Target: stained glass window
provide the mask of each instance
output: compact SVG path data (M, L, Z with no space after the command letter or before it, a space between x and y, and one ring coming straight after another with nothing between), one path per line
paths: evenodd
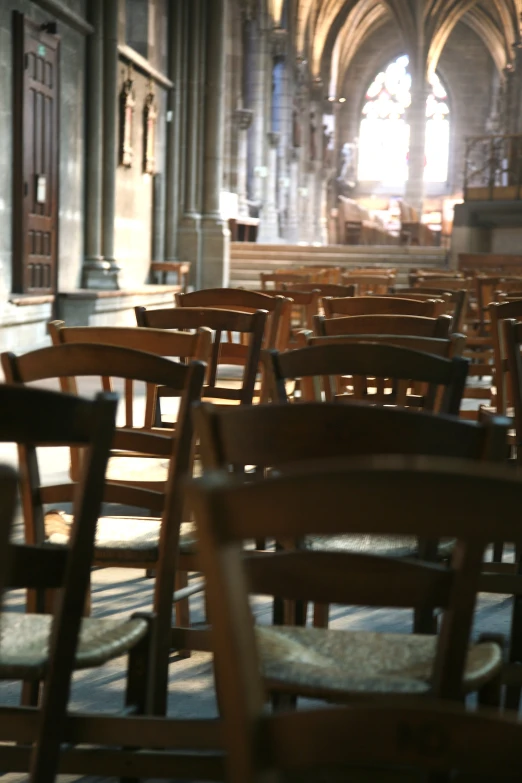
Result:
M411 103L411 76L408 71L409 57L403 54L378 74L368 89L362 112L363 116L360 128L358 166L358 179L365 181L375 181L392 185L404 183L408 177L408 162L410 129L407 119L407 111ZM434 73L430 80L431 91L428 96L426 106L426 143L425 180L431 182L445 182L448 174L449 150L449 109L447 93L438 75Z

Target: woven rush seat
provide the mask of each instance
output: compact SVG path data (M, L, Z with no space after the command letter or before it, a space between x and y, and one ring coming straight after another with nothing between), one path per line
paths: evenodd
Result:
M307 536L304 541L305 547L310 550L317 551L336 551L371 554L381 556L403 558L416 557L418 553L418 543L416 537L404 536L351 535L342 535L338 536ZM439 541L437 554L441 560L450 556L454 547L454 539L444 539Z
M130 560L134 559L136 552L140 559L146 559L152 562L158 558L159 535L161 520L157 518L145 517L105 516L98 519L95 543L96 548L95 559L112 559L116 554L120 560L127 552ZM73 519L71 515L59 510L51 510L45 514L45 527L46 537L49 542L55 544L64 544L68 542ZM195 526L191 521L181 524L180 539L180 551L191 555L196 552L197 540Z
M8 613L3 613L0 633L0 679L43 679L48 665L49 655L49 639L53 619L51 615ZM86 618L83 619L74 668L81 669L95 667L126 653L147 634L148 625L146 620L138 618L123 622L118 620Z
M293 691L312 696L319 690L331 694L337 701L352 694L378 693L419 695L430 692L430 682L437 641L436 636L318 629L286 626L257 626L256 633L261 657L263 674L270 687ZM499 671L502 664L502 652L495 643L486 642L470 646L464 680L465 692L475 691Z

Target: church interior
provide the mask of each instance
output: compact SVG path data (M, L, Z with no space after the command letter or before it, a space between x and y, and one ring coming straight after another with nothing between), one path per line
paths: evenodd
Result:
M509 783L522 780L522 322L522 0L0 0L0 775L9 783L134 783L164 780L201 783Z

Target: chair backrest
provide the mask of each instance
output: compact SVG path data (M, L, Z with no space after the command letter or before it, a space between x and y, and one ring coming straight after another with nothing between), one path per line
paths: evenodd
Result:
M393 267L375 266L370 267L357 267L353 269L346 269L344 273L347 276L352 274L359 275L377 275L396 276L397 268Z
M50 548L32 545L42 543L28 537L24 545L13 545L8 569L7 586L13 588L26 588L37 593L35 610L43 611L45 590L61 589L60 601L56 602L50 639L49 664L45 679L46 693L52 693L52 698L58 700L67 698L82 616L89 584L96 526L104 495L105 476L114 430L117 402L116 395L101 393L93 401L51 391L4 384L0 386L0 442L16 443L25 457L21 462L20 478L24 511L31 505L31 513L43 531L44 503L54 503L56 496L53 487L41 485L36 446L53 447L79 445L85 450L79 482L69 485L68 500L72 503L73 521L68 546ZM2 508L2 519L12 504L8 496L6 509Z
M284 290L287 291L289 296L294 290L305 291L310 291L314 290L319 291L320 297L342 297L355 296L357 292L357 286L352 284L348 285L344 285L328 283L302 283L300 282L296 284L287 284L283 286Z
M466 335L452 333L448 339L441 338L421 337L409 335L383 334L378 333L372 334L325 336L312 336L310 332L304 330L299 335L300 339L299 348L308 345L336 344L334 343L349 344L360 342L371 342L392 345L447 358L451 358L455 356L462 356L466 345Z
M522 299L499 303L491 303L488 309L491 323L491 331L494 354L496 399L496 408L498 413L506 414L508 409L512 404L512 389L511 366L508 361L502 322L507 319L522 320Z
M54 345L77 343L118 346L151 353L155 355L178 359L186 363L192 360L209 363L212 341L212 331L205 327L197 329L194 333L168 331L161 329L153 329L130 327L66 327L64 321L54 321L49 323L48 328ZM148 384L144 426L149 429L155 425L154 416L157 405L157 387ZM134 389L132 381L126 381L125 386L125 411L126 427L134 427ZM77 386L74 379L61 379L63 391L77 393ZM110 379L104 379L104 387L110 388Z
M291 283L310 282L311 276L293 272L278 271L270 273L260 273L260 280L262 291L268 291L271 287L279 289L284 283Z
M20 356L7 353L2 354L2 365L7 382L11 384L24 384L52 379L96 377L139 381L157 386L164 386L179 394L180 401L176 430L154 430L141 427L118 427L111 439L111 454L119 456L139 454L168 461L168 481L128 480L106 481L103 499L106 503L138 507L161 517L165 535L160 542L160 556L170 550L173 537L176 541L181 521L180 497L182 484L192 467L193 445L193 427L190 412L192 404L200 399L205 367L200 361L186 365L147 353L108 345L67 344L42 349ZM41 544L45 539L44 516L34 509L30 485L22 479L26 541ZM41 491L42 502L53 503L70 502L74 496L75 482L45 488ZM73 480L83 468L85 456L83 451L73 467ZM23 449L20 455L23 464L29 469L31 453Z
M389 781L419 781L429 779L429 772L434 778L502 783L517 780L522 774L522 762L519 748L522 741L522 723L516 715L500 714L498 710L482 709L477 712L463 706L432 700L428 703L407 701L397 697L375 702L364 702L341 707L302 708L298 710L259 715L258 720L241 721L242 728L249 728L248 736L230 738L228 718L225 725L229 779L232 783L259 783L267 778L267 768L274 783L298 779ZM262 764L257 749L260 737L263 744ZM321 770L319 779L316 770Z
M475 280L471 277L467 278L459 277L439 277L431 276L429 277L419 277L410 282L414 289L429 290L433 288L434 292L443 291L466 290L475 293Z
M440 296L449 297L449 301L453 304L453 330L461 332L463 329L468 307L470 293L468 289L464 288L456 290L451 289L445 292L444 288L432 288L428 286L424 287L420 286L418 287L402 289L400 293L407 297L412 293L421 292L425 294L438 297Z
M445 306L445 301L434 298L423 302L405 298L382 296L356 296L358 297L334 298L323 298L323 304L326 318L331 318L336 316L386 314L420 316L432 318L442 314Z
M195 330L206 326L214 331L214 340L204 388L204 396L236 401L242 404L251 404L254 395L256 379L268 314L267 310L258 310L253 313L209 307L180 307L164 309L147 309L142 306L135 309L138 326L143 327L180 330L185 329ZM239 365L243 367L243 376L239 388L232 386L218 385L217 375L219 364L232 365ZM233 338L236 333L240 335L241 342L223 341L223 335ZM266 300L272 300L271 296L265 296Z
M217 288L215 289L203 289L184 294L176 294L176 303L177 307L200 308L208 308L232 310L253 314L258 311L265 310L268 314L263 341L263 348L283 350L286 348L283 337L285 330L285 325L280 323L289 317L290 305L284 297L276 297L263 293L237 288Z
M348 272L343 274L341 278L343 284L347 285L352 284L357 286L359 296L369 295L367 294L380 295L387 294L394 283L395 279L395 275L361 274Z
M317 316L314 320L314 329L316 336L329 336L375 334L414 336L445 339L449 337L452 320L450 316L444 315L434 318L411 315L363 315L328 318Z
M281 468L315 460L374 454L415 454L502 462L505 458L509 420L503 417L490 416L482 423L463 421L454 417L387 407L373 407L357 402L347 406L321 402L298 405L276 404L229 408L204 403L194 406L195 427L200 439L203 467L207 470L227 469L231 467Z
M279 354L275 352L266 352L265 359L270 380L272 399L281 402L288 402L286 381L300 379L302 400L307 401L324 399L328 401L335 399L345 402L357 399L369 403L417 407L442 413L458 415L466 381L469 361L459 357L448 359L387 344L367 343L358 342L353 344L338 344L316 345Z
M290 272L304 276L308 276L311 282L330 284L339 284L341 281L341 267L335 266L331 266L311 265L307 264L306 266L297 267L293 267L286 269L277 270L277 272L285 273Z
M296 307L300 310L297 318L299 327L304 328L312 328L313 324L313 318L319 311L320 295L318 289L312 288L310 291L294 290L290 292L282 289L274 289L263 292L273 296L282 296L291 300L292 306L291 321L288 325L289 328L296 323Z
M212 472L193 482L188 491L197 522L202 566L207 581L209 617L212 623L216 674L223 692L222 714L229 761L229 779L237 783L256 780L252 765L261 744L258 722L265 708L265 693L248 594L276 595L282 599L369 606L437 605L443 610L440 632L434 641L435 661L429 684L433 696L456 700L461 697L463 673L468 650L483 554L491 538L522 541L522 533L512 513L522 502L522 484L509 470L495 466L472 465L458 461L394 456L349 461L333 466L327 461L320 467L248 482L224 472ZM266 537L290 541L309 535L337 535L342 534L400 534L438 538L448 536L457 538L456 553L449 566L341 552L315 552L291 550L258 554L244 553L243 541ZM336 735L342 745L347 735ZM266 772L267 758L264 752L262 763Z

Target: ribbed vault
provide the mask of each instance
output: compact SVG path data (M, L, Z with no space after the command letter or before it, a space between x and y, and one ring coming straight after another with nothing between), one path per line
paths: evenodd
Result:
M452 32L459 21L467 24L483 41L500 72L513 60L513 45L520 42L520 20L522 12L522 0L296 0L296 49L308 59L314 77L326 76L331 83L341 83L353 57L364 42L379 26L391 19L401 32L405 49L409 53L412 67L433 71ZM282 0L271 0L274 10L281 8ZM332 59L336 72L330 73Z

